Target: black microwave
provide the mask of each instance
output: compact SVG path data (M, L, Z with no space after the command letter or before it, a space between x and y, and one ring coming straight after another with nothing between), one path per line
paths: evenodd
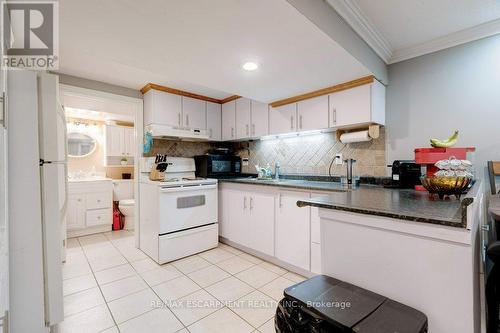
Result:
M220 178L232 176L236 176L241 174L241 159L239 156L222 154L208 154L204 155L195 156L196 172L196 177L209 178Z

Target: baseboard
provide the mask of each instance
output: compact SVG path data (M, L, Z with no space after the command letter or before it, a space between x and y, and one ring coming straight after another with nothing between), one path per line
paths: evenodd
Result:
M295 273L309 278L318 275L310 271L305 270L285 262L273 256L271 256L247 247L229 240L219 235L219 242L226 244L247 253L266 261L281 267Z

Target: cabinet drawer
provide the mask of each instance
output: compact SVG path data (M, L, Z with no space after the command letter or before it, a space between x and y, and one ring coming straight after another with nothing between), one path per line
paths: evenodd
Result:
M88 209L92 209L111 208L112 204L112 201L109 192L99 192L95 193L88 193L86 196L86 208Z
M112 222L112 211L109 209L101 209L97 210L87 211L86 216L86 226L88 227L100 225L104 225L111 224Z

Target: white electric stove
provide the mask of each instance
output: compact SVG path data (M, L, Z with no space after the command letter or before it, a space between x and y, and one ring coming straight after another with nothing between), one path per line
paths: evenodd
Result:
M140 198L140 219L139 228L140 247L143 251L156 261L161 264L175 260L216 247L218 243L218 208L217 179L195 178L195 163L193 158L167 157L168 166L163 181L153 181L149 179L149 173L154 164L154 157L141 160Z

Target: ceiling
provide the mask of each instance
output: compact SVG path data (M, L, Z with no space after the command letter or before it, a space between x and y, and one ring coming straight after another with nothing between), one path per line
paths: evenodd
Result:
M150 82L220 99L235 94L266 102L270 102L344 82L371 74L365 67L302 15L285 0L192 0L188 1L168 0L149 0L145 1L129 0L65 0L59 2L60 18L60 67L59 72L136 89ZM240 66L247 61L255 61L261 66L255 72L244 72Z
M382 1L366 0L326 0L353 28L387 63L393 63L478 39L500 33L500 0L386 0Z

